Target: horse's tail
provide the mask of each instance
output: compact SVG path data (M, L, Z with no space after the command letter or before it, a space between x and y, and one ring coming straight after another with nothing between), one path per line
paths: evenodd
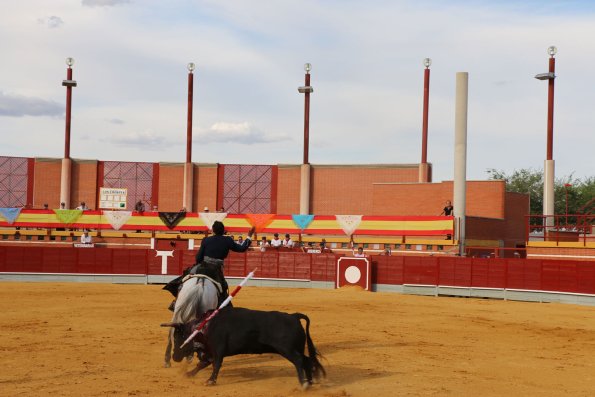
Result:
M306 339L308 350L308 358L310 362L312 370L313 377L317 379L321 377L326 377L326 372L324 368L318 359L318 357L323 357L317 350L311 338L309 330L310 322L309 317L301 313L294 313L298 318L306 321Z

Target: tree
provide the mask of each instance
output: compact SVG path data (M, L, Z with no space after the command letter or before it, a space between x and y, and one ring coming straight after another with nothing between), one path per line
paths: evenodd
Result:
M568 193L568 214L595 214L595 177L588 177L584 179L577 179L570 175L555 180L554 187L555 214L562 215L566 214L566 193ZM490 180L504 180L506 183L506 190L512 192L524 193L530 195L530 214L535 215L539 215L543 213L543 170L525 169L515 170L512 174L508 175L504 171L495 169L488 169L487 172Z

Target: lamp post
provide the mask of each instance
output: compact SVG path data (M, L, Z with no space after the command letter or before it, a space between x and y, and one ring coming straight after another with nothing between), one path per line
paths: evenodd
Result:
M309 62L304 65L305 75L305 85L298 88L298 92L305 94L304 119L304 137L303 158L303 162L301 166L300 202L300 214L309 214L310 188L310 175L309 152L309 134L310 100L310 95L313 91L313 88L310 84L310 71L312 70L312 66Z
M187 113L187 126L186 149L186 159L184 167L183 203L183 207L189 212L193 212L193 177L192 154L192 132L193 110L193 73L196 66L193 62L187 64L188 76L188 90Z
M195 64L190 62L187 66L188 72L188 99L187 122L187 139L186 158L186 162L189 163L191 162L192 152L192 134L193 100L193 72L195 69Z
M422 133L422 149L421 162L419 170L419 182L429 182L429 171L427 161L427 148L428 126L429 95L430 67L433 61L429 58L425 58L422 63L425 67L424 74L424 85L423 108Z
M62 85L66 87L66 103L65 126L65 151L64 158L70 158L70 141L71 119L72 88L77 86L77 82L72 78L73 74L72 67L74 63L74 58L68 57L65 61L66 65L68 66L67 71L67 79L62 81Z
M554 213L554 190L555 168L555 163L553 159L553 125L554 103L554 92L555 66L555 57L557 50L556 46L551 46L546 50L549 55L549 69L547 73L542 73L535 76L536 79L548 81L548 105L547 128L547 138L546 159L544 163L544 183L543 206L543 214L545 218L545 226L554 226L554 221L553 217Z
M309 164L309 127L310 99L310 95L313 91L313 87L310 84L310 72L313 66L309 63L304 64L305 76L305 85L301 87L298 87L298 92L305 94L304 121L304 136L303 159L303 164Z
M60 201L61 203L65 203L65 208L70 208L70 196L71 174L70 142L71 120L72 88L77 86L77 82L73 78L73 72L72 67L74 63L74 58L68 57L65 61L67 68L67 79L62 81L62 86L66 87L66 100L65 123L65 141L64 158L62 159L61 174Z

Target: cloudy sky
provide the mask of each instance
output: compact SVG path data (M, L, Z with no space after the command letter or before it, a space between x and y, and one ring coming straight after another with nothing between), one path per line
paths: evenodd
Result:
M518 1L368 0L288 1L114 0L0 0L0 52L2 59L0 78L0 155L62 158L64 149L65 57L74 57L74 77L71 157L84 159L183 162L185 158L188 62L196 62L195 81L193 162L269 164L299 164L302 159L303 129L303 97L296 88L304 83L304 62L313 64L310 136L310 163L321 164L419 163L421 156L423 58L432 57L430 96L428 160L434 165L434 181L453 179L455 73L469 72L468 179L487 179L486 169L542 168L546 152L547 84L532 77L548 70L547 46L557 45L554 139L556 175L582 177L595 175L595 79L591 79L595 56L595 1Z

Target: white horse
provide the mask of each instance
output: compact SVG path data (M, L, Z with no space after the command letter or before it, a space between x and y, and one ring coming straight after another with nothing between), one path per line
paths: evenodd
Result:
M183 359L180 346L183 341L181 326L197 319L209 310L213 310L217 308L219 295L221 286L215 281L204 275L197 274L186 277L178 294L171 323L160 324L162 326L171 327L168 338L168 343L165 354L165 361L164 365L166 368L171 366L170 360L172 356L172 345L174 361L178 362Z

